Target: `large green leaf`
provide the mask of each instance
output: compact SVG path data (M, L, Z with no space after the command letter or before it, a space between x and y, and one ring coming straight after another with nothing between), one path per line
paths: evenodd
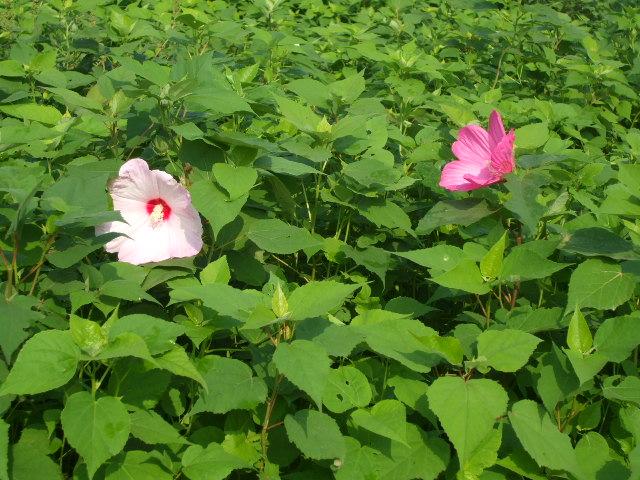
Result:
M237 289L222 283L214 283L203 285L191 285L179 287L171 291L171 298L175 301L187 301L195 299L201 299L206 307L210 308L221 315L230 317L238 321L247 319L252 311L261 301L260 295L255 295L250 291Z
M37 334L28 340L20 351L16 360L7 378L0 388L0 395L12 394L31 394L40 393L60 387L68 382L75 374L80 356L80 349L75 344L69 331L47 330Z
M484 294L490 292L490 287L484 280L476 262L472 260L463 260L452 269L448 271L432 277L433 281L438 284L449 288L477 294Z
M93 478L96 471L106 460L120 452L123 448L129 436L131 425L130 419L126 409L119 399L107 396L96 399L89 392L78 392L69 397L61 414L62 425L67 441L82 457L87 465L89 478Z
M114 339L119 335L125 332L131 332L140 336L145 342L148 347L150 352L154 355L165 352L173 348L176 338L185 332L184 327L146 314L134 314L118 318L110 327L109 332L110 339Z
M542 467L546 467L556 470L564 470L574 475L581 480L584 476L568 435L559 431L543 408L543 407L530 400L522 400L514 404L509 414L509 419L518 438L529 455Z
M437 416L444 429L457 451L461 467L463 471L472 457L473 452L486 441L499 417L506 413L507 403L507 395L503 388L495 381L487 379L474 379L466 381L460 377L439 377L431 385L427 393L430 408Z
M567 307L567 311L572 311L576 308L586 308L591 307L601 309L614 309L631 298L637 281L633 275L623 273L620 265L611 263L598 259L589 259L579 265L573 272L569 283Z
M376 434L402 443L406 443L406 410L403 404L396 400L387 399L389 400L382 400L374 405L370 410L358 409L351 413L352 422L359 427L372 432Z
M484 357L490 366L497 370L505 372L515 372L525 365L541 340L535 336L520 330L506 329L502 330L488 330L480 334L477 338L478 357Z
M249 366L238 360L223 357L208 355L199 360L197 366L203 377L208 387L208 391L201 392L190 413L192 414L204 411L216 413L224 413L237 409L251 409L264 402L267 395L267 388L263 380L254 376Z
M371 350L385 356L396 360L412 370L424 373L429 371L431 367L441 362L443 357L439 348L435 349L425 344L422 339L436 335L434 330L426 326L419 321L406 318L402 315L381 311L374 310L353 319L351 325L364 339Z
M175 428L158 414L152 410L137 410L130 414L131 426L131 435L150 445L157 444L183 444L188 443L178 432Z
M105 480L171 480L174 476L161 463L156 451L156 455L147 452L135 450L123 452L123 453L112 460L105 469Z
M575 230L565 238L565 243L560 248L566 251L577 253L587 256L604 256L615 259L622 259L631 260L638 259L639 255L634 252L632 244L624 240L607 229L599 227L592 227Z
M248 199L248 195L242 195L236 198L230 200L228 195L219 187L211 181L207 180L198 180L191 186L190 193L195 207L207 220L211 226L215 237L217 237L223 227L230 223L239 215L242 208Z
M340 307L348 296L352 294L360 286L352 284L345 284L330 280L323 281L312 281L298 288L292 292L288 299L289 310L291 314L291 318L298 321L310 318L323 316L331 311Z
M331 412L338 413L342 413L352 408L364 407L368 405L372 398L372 391L366 376L355 367L345 365L331 370L328 378L323 397L323 403Z
M301 410L292 415L290 414L285 417L284 422L287 434L291 442L306 456L313 459L341 459L345 453L345 442L338 426L334 420L326 414L312 410Z
M290 225L278 219L266 219L254 221L247 233L248 238L254 242L258 247L272 253L281 254L287 254L294 253L300 250L309 249L320 248L322 242L315 237L306 229Z
M38 320L43 318L42 314L31 309L37 304L37 298L20 295L17 295L8 302L4 297L0 298L0 318L4 319L3 327L0 331L0 346L6 360L9 361L11 357L20 344L29 337L28 329Z
M231 472L238 469L249 468L250 466L246 461L239 457L229 453L218 443L211 443L205 448L199 445L194 445L188 448L184 453L182 457L182 470L185 476L191 480L223 480L227 478Z
M605 356L609 361L616 362L621 362L630 356L634 348L640 345L640 317L635 314L633 315L610 318L605 320L598 329L593 339L593 345L597 351Z
M9 424L0 419L0 480L9 480L8 473L9 460L8 456L9 448Z
M179 346L175 346L175 347L154 359L157 366L160 368L167 370L176 375L192 379L199 383L206 389L207 385L201 374L195 367L187 354L183 348Z
M465 226L470 225L493 213L489 207L485 200L470 198L459 200L446 200L436 203L425 215L419 222L416 228L416 233L421 235L428 234L433 230L439 226L452 224Z
M273 360L278 370L290 381L309 395L320 409L322 399L327 383L330 370L331 361L322 347L313 342L306 340L295 340L290 343L280 343L273 356Z

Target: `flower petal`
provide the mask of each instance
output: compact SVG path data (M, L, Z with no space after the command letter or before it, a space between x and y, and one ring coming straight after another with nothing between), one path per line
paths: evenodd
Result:
M165 222L160 223L154 228L150 220L130 234L131 239L128 239L122 243L118 252L118 260L138 265L151 262L157 262L171 258L170 251L171 238L170 237L170 231Z
M494 109L490 114L489 121L489 127L488 131L489 139L489 146L491 150L504 138L506 134L505 130L500 113Z
M482 166L475 162L471 162L459 160L450 162L443 168L439 185L449 190L456 191L467 191L477 189L486 185L486 183L478 183L478 181L482 182L493 177L492 173L488 170L488 165Z
M494 148L491 153L491 169L502 177L502 176L513 171L515 167L514 149L515 133L512 129Z
M452 145L452 150L455 156L461 161L477 164L480 168L489 164L490 160L489 137L488 132L478 125L468 125L460 130L458 138Z
M179 258L193 256L198 254L202 248L203 244L202 237L203 230L200 218L197 212L192 207L188 210L184 210L180 211L166 222L171 231L172 240L170 250L171 257Z
M97 236L109 233L121 233L125 234L115 238L105 244L105 250L110 253L116 253L121 247L123 242L127 240L127 236L131 228L127 223L117 221L109 222L95 227L95 232Z
M169 174L159 170L153 170L151 173L157 186L158 192L158 197L161 198L170 206L173 211L185 209L194 209L191 205L191 197L188 191Z

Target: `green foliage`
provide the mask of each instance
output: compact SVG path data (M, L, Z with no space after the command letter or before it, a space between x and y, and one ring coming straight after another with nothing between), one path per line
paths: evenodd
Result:
M579 1L262 0L212 1L17 0L0 2L0 474L0 479L167 479L353 480L640 479L640 324L638 286L640 275L640 66L639 7L632 2ZM96 235L95 226L123 219L113 208L107 188L125 160L137 157L176 178L189 192L203 223L203 249L197 256L138 266L122 263L103 247L114 235ZM467 192L450 192L437 185L460 129L471 122L485 125L493 109L500 111L507 130L514 129L516 169L500 183Z

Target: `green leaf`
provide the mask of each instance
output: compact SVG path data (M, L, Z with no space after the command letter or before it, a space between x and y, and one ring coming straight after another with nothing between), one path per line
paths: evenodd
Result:
M157 444L184 444L188 443L176 430L174 427L153 410L137 410L130 414L131 426L131 435L150 445Z
M24 429L18 443L12 446L10 453L11 460L10 471L10 476L11 480L28 480L41 479L62 480L63 477L58 466L48 455L47 447L49 443L45 437L43 442L32 441L30 434L42 432L36 430Z
M131 356L147 360L154 362L148 347L142 337L132 332L124 332L109 341L100 351L93 355L93 359L99 359L101 360Z
M633 195L638 196L638 192L640 192L640 165L636 164L619 164L618 180L628 189L626 190ZM627 141L632 138L640 140L639 131L634 129L627 134ZM636 156L640 151L636 147ZM639 147L640 143L639 143L634 146Z
M121 317L111 324L109 331L109 336L110 340L114 340L123 333L128 332L135 333L144 340L151 354L156 355L172 349L175 345L175 339L186 332L183 326L144 314L133 314Z
M273 357L276 368L291 382L309 395L319 408L321 407L323 395L326 387L330 371L331 361L322 347L308 340L295 340L290 343L280 343L277 347Z
M452 336L445 336L443 337L436 334L417 338L421 343L431 351L440 355L451 364L457 365L461 365L462 363L464 352L460 340Z
M539 375L535 387L546 408L549 412L553 412L559 402L573 396L580 385L579 381L565 354L554 344L552 344L552 349L538 357L539 365Z
M593 343L593 338L590 330L585 318L581 313L580 309L576 309L573 314L568 327L567 338L567 344L571 350L585 354L590 350Z
M563 250L588 256L604 256L615 259L620 259L631 260L638 259L640 256L633 251L633 245L619 237L607 229L599 227L591 227L577 230L570 234L564 239L565 243L558 248Z
M171 298L175 301L189 301L195 299L201 299L205 306L212 309L221 315L230 317L238 321L247 319L254 308L261 303L261 297L253 294L250 291L237 289L221 283L212 283L210 284L179 287L174 289L170 293Z
M239 215L242 208L248 199L248 195L241 196L230 201L227 194L219 187L209 180L196 180L191 187L190 192L194 206L206 219L210 224L216 238L223 227L230 223Z
M413 262L425 267L445 271L451 270L461 262L467 258L462 249L451 245L438 245L434 247L404 252L394 252L394 254L408 259Z
M173 474L163 467L161 460L158 456L147 452L132 450L124 453L116 457L109 463L105 469L105 480L173 480Z
M120 452L127 441L130 431L130 419L126 409L119 399L107 396L95 400L89 392L78 392L69 397L61 414L61 420L66 439L69 443L82 457L87 465L89 478L93 478L96 471L106 460Z
M346 298L361 286L341 283L331 280L324 281L312 281L298 288L292 292L288 299L289 310L291 313L291 319L297 321L303 320L307 318L320 317L342 306Z
M571 312L576 308L586 308L591 307L604 310L616 308L631 298L636 284L635 276L623 273L620 265L611 263L598 259L589 259L579 265L572 274L569 284L568 292L567 311Z
M356 100L362 93L365 89L365 80L362 73L356 73L345 77L344 79L332 82L328 86L328 90L335 96L341 99L342 102L349 104Z
M254 221L247 232L247 237L255 243L260 248L269 252L279 254L290 254L305 249L321 248L321 241L312 235L308 230L290 225L278 219L266 219Z
M83 319L75 315L71 315L70 320L70 329L74 342L84 351L90 356L94 356L100 352L105 347L108 342L107 336L103 331L100 325L96 322Z
M328 106L331 99L331 92L328 90L326 85L316 79L308 78L300 78L292 81L285 85L286 89L291 91L308 103L315 106L325 107Z
M256 159L253 165L257 168L261 168L277 174L282 174L295 177L299 177L311 174L322 174L319 170L296 158L291 159L273 155L263 155Z
M505 329L503 330L488 330L480 334L477 339L478 345L478 357L485 357L489 365L498 371L509 372L515 372L524 366L535 349L542 340L530 334L520 330Z
M449 288L477 294L484 294L490 292L490 287L484 282L479 268L475 261L471 260L463 260L452 269L446 272L433 277L432 281L445 287Z
M350 409L366 407L370 402L372 398L372 391L366 376L355 367L345 365L331 370L327 382L323 397L323 402L327 409L334 413L342 413Z
M191 480L223 480L227 478L232 471L251 467L246 461L225 451L221 445L217 443L211 443L205 448L199 445L194 445L188 448L184 453L182 457L182 466L184 475Z
M106 282L100 287L99 294L129 301L139 302L143 299L156 303L159 303L141 287L138 282L130 280L119 279Z
M314 113L312 109L308 107L284 97L278 96L274 96L277 102L280 110L285 119L298 129L305 132L311 133L315 133L321 119L318 115Z
M191 122L186 123L181 125L174 125L170 127L173 131L187 140L194 140L203 138L204 133L198 126Z
M76 244L62 251L51 251L47 256L47 260L53 265L61 269L67 268L74 265L91 253L104 246L104 244L114 238L114 234L107 234L85 240L78 241Z
M380 201L373 201L365 200L360 202L359 213L375 224L380 227L385 227L393 229L398 228L404 231L412 234L410 217L407 214L399 205L389 200L384 199Z
M446 200L436 203L425 215L419 222L416 228L416 233L420 235L425 235L437 228L444 225L455 225L468 226L494 213L489 207L485 200L469 198L458 200Z
M23 395L40 393L60 387L65 384L75 375L80 355L80 350L75 344L69 331L47 330L36 334L27 341L18 354L17 358L7 378L0 388L0 395L5 395L10 393Z
M563 349L563 351L569 360L574 371L579 380L581 386L582 385L591 380L604 366L607 362L607 358L603 355L597 352L588 354L584 354L578 351L567 349Z
M0 105L0 111L8 115L22 119L36 121L48 125L57 125L63 117L59 110L54 107L46 105L41 105L33 103L23 103L19 104Z
M238 112L253 112L248 102L232 90L225 88L211 88L205 93L197 93L187 96L185 100L185 104L191 111L200 112L204 109L218 113L222 115L229 115Z
M424 373L429 371L432 366L439 364L442 360L441 354L424 345L419 339L435 335L435 331L418 321L405 318L401 315L382 311L371 311L366 314L353 319L350 328L354 328L365 340L370 349L380 354L396 360L414 371Z
M535 232L538 222L546 210L537 200L540 191L540 187L545 181L544 177L536 173L531 173L527 172L522 175L511 175L507 176L506 186L512 197L504 203L504 206L516 215L523 225L525 235L531 235Z
M9 424L0 419L0 480L9 480L8 471L9 459L8 461L9 441Z
M22 295L16 295L8 302L4 296L0 297L0 318L3 318L3 328L0 329L0 346L6 360L9 361L13 354L23 341L29 337L28 329L33 326L36 321L43 319L44 315L31 309L38 303L36 298Z
M463 470L471 458L473 453L485 440L492 430L498 418L506 413L507 403L507 395L503 388L496 382L488 379L474 379L466 381L459 377L439 377L432 383L427 393L430 409L436 414L449 438L456 449Z
M604 381L602 387L602 394L605 398L619 401L632 403L640 407L640 378L633 376L622 377L618 375L607 377Z
M568 264L560 264L544 258L536 252L526 248L527 243L523 245L513 248L504 260L500 277L501 281L512 282L518 282L548 277L554 273L568 266Z
M504 253L507 243L507 231L501 237L489 250L485 255L480 262L480 271L483 277L487 279L493 279L498 277L501 273Z
M231 278L230 270L228 264L226 255L224 255L208 264L200 273L200 280L203 285L214 283L218 283L227 284Z
M272 312L279 318L284 318L290 314L290 312L287 298L281 286L281 282L278 281L272 296L271 307Z
M191 362L183 347L177 346L160 356L155 358L156 363L158 367L169 371L174 374L195 380L203 386L207 390L207 384L200 373Z
M468 461L464 467L464 478L471 478L481 474L485 469L494 465L498 458L498 451L500 448L502 440L502 429L500 424L497 429L492 429L484 440L471 454Z
M251 368L239 360L210 355L199 360L197 366L203 377L208 387L208 391L201 392L189 415L205 411L216 413L224 413L238 409L252 409L265 401L267 394L267 387L262 379L254 377Z
M346 437L347 450L344 463L335 473L336 480L366 480L370 479L407 480L411 479L434 480L444 471L449 462L449 447L442 439L432 434L428 434L413 424L407 422L407 440L406 444L389 440L383 437L369 436L362 447L354 438Z
M345 440L341 433L339 428L334 419L323 413L312 410L301 410L292 415L290 414L285 417L284 423L289 440L307 457L315 460L328 459L342 459L345 454Z
M401 443L406 444L406 411L404 405L397 400L382 400L374 405L370 410L358 409L351 413L351 418L354 424L359 427L384 437Z
M616 362L622 362L630 356L634 348L640 345L640 317L634 314L627 316L617 317L606 319L599 327L594 337L593 344L597 352L605 356L609 361Z
M534 308L528 307L517 307L510 311L509 315L506 320L506 327L519 330L534 334L541 331L557 330L563 328L561 324L563 310L559 307L549 308Z
M522 400L515 403L509 413L509 419L518 438L529 455L542 467L546 467L556 470L564 470L580 478L584 478L568 435L559 431L543 408L531 400Z
M227 191L230 200L234 200L244 196L249 192L254 185L257 179L257 172L255 168L242 166L235 166L223 163L216 163L213 167L212 171L219 185Z
M515 130L516 144L517 148L532 149L540 147L545 144L549 137L548 123L544 122L526 125Z
M422 377L412 375L412 372L402 372L401 374L390 376L386 384L393 388L394 396L403 403L423 416L431 421L432 423L436 421L434 415L428 407L428 402L426 394L428 387L426 382L420 379Z

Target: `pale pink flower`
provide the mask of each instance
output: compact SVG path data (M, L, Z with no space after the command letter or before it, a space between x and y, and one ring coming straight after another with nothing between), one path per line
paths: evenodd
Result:
M514 149L515 135L513 128L507 135L500 114L494 110L490 114L488 131L477 125L468 125L461 129L458 138L452 145L452 151L458 159L445 165L441 177L439 185L449 190L460 191L468 191L484 187L502 180L505 175L513 171L515 167Z
M190 193L168 173L158 170L150 170L146 160L135 158L126 162L119 170L119 175L108 187L113 200L114 209L120 212L124 222L116 221L101 225L96 228L96 234L115 232L124 234L105 244L106 251L113 253L117 252L120 261L136 264L161 261L171 258L195 256L202 248L202 226L199 215L192 205Z

